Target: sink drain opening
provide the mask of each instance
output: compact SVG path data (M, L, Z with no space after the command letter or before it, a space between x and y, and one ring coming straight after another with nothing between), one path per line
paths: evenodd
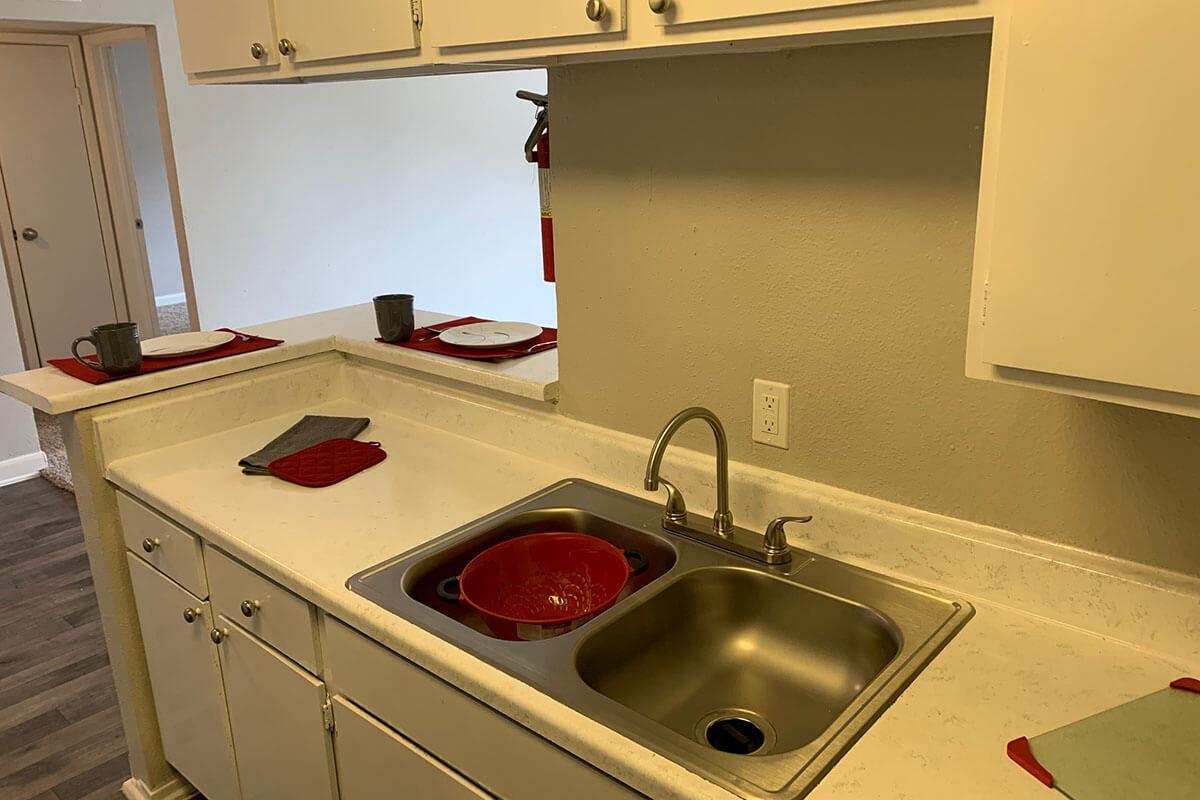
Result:
M705 728L704 737L708 744L718 751L740 755L750 755L762 749L766 741L766 736L763 731L756 723L741 717L725 717L713 721Z

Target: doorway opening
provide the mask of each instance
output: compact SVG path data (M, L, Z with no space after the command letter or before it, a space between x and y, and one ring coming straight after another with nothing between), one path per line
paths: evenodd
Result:
M145 285L139 290L147 307L153 308L151 336L196 330L196 313L179 204L173 153L156 41L150 27L128 27L81 35L106 172L116 228L126 234L129 259Z

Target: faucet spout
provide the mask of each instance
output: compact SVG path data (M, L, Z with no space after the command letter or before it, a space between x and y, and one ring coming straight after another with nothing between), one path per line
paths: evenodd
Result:
M644 486L647 491L655 491L659 488L661 477L659 473L663 456L672 438L682 425L693 419L700 419L707 423L713 432L716 444L717 500L712 529L719 534L726 535L733 531L733 518L729 506L728 471L728 443L726 433L718 417L710 410L700 407L692 407L680 412L667 423L655 441L650 454L645 473Z

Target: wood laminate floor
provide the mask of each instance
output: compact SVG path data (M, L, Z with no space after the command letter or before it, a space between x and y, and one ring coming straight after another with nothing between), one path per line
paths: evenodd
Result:
M119 786L129 775L128 759L88 561L73 496L38 478L0 489L0 800L111 800L120 797Z

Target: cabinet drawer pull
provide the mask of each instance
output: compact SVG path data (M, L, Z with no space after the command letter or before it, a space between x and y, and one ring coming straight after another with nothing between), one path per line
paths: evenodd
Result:
M260 42L254 42L250 47L250 55L256 60L262 60L266 54L266 48Z
M594 22L601 22L607 15L608 10L604 0L587 0L585 7L585 12L588 19Z
M141 544L143 550L147 553L153 553L161 544L161 540L157 538L144 538Z
M652 12L656 14L664 14L671 9L673 4L672 0L649 0L649 7Z
M202 608L195 608L189 607L184 609L183 616L184 621L190 624L194 623L202 614Z
M228 637L229 631L226 629L213 628L210 632L210 638L213 643L219 645Z
M240 606L241 613L248 618L253 617L260 607L259 601L255 600L244 600Z
M281 38L278 43L278 49L281 55L286 56L294 54L297 48L293 42L286 38Z

